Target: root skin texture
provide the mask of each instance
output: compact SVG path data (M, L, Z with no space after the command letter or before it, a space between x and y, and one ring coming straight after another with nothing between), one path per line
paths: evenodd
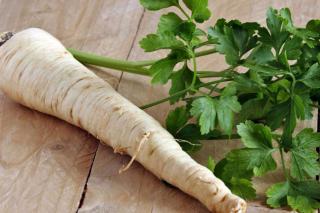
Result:
M202 202L211 212L234 213L245 212L246 204L244 200L232 194L222 181L214 176L207 168L197 163L186 153L182 149L170 134L153 118L120 95L107 83L77 61L73 57L59 41L43 30L31 28L16 34L0 47L0 87L5 94L16 101L28 107L59 118L66 121L87 131L98 138L101 142L114 148L116 152L121 152L132 156L132 161L119 171L122 172L129 168L133 160L137 161L159 178L173 185Z

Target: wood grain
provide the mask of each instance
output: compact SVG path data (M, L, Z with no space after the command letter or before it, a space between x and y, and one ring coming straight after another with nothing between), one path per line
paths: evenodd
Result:
M77 209L82 193L84 184L95 152L97 148L94 138L87 133L62 121L49 116L44 115L16 104L9 100L0 92L0 193L0 212L73 212Z
M66 123L34 111L29 110L12 102L0 92L0 212L76 212L78 208L84 189L88 174L92 164L98 144L96 139L94 139L86 133ZM118 58L126 58L131 48L141 15L143 10L136 1L128 0L89 0L42 1L34 0L1 0L0 5L1 20L0 25L0 31L18 31L30 27L38 27L46 30L61 40L66 46L107 55ZM116 87L119 82L120 72L105 70L108 74L99 72L103 78Z

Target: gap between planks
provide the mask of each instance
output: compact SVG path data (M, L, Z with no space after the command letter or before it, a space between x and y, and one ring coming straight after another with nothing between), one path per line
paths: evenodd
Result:
M85 182L79 203L78 207L76 212L78 213L84 202L86 195L88 184L88 182L90 178L91 173L95 160L100 144L99 144L94 154L94 156ZM134 35L130 48L126 57L126 59L127 61L130 57L135 43L137 39L138 33L140 29L143 18L145 14L145 9L143 9L143 11L139 19L138 26L137 24L137 29ZM124 72L121 72L121 74L119 78L119 80L116 86L115 85L115 90L118 91L120 83L122 79ZM1 3L1 0L0 1Z
M135 43L137 39L138 33L140 29L142 21L144 17L145 11L145 9L143 9L143 11L140 17L137 27L137 29L133 38L133 40L131 44L130 48L126 57L126 59L127 61L130 57ZM118 91L124 72L121 72L121 74L117 85L116 86L116 91Z

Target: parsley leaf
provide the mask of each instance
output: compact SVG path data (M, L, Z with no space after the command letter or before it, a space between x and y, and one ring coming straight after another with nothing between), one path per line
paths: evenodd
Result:
M174 6L180 5L178 0L140 0L141 5L145 8L149 10L158 10L169 7Z
M261 176L267 172L276 169L276 163L273 158L272 154L275 150L272 145L272 137L270 128L261 124L256 124L250 121L246 121L245 123L242 123L237 126L238 133L241 137L241 139L246 148L236 150L232 150L227 156L228 163L225 169L230 170L237 166L243 168L244 172L252 170L256 176Z
M238 132L238 133L241 137L242 141L246 147L251 148L259 148L272 149L272 137L270 128L261 124L256 124L250 121L246 121L245 123L242 123L237 126Z
M219 19L214 27L209 28L209 40L215 40L219 43L216 46L216 50L220 53L225 55L226 62L231 65L236 65L244 54L257 45L257 37L253 35L255 34L255 29L259 28L257 23L246 23L242 24L237 20L226 22L225 19Z
M194 23L190 22L184 22L180 24L178 29L179 33L178 32L179 37L188 42L189 42L193 39L196 28L196 25Z
M243 104L242 107L240 114L239 112L240 120L241 121L250 120L254 120L259 119L265 117L270 110L272 105L267 97L262 99L258 98L253 98L255 99L250 99Z
M192 11L192 18L195 19L196 22L201 23L209 19L211 15L211 13L209 9L208 8L208 0L183 0L183 1L188 8Z
M299 180L302 180L306 178L314 177L320 173L320 163L316 160L318 159L318 155L315 148L320 146L320 133L314 133L312 129L308 129L306 128L301 131L293 140L293 146L290 151L291 151L291 176Z
M287 8L283 8L279 11L279 15L283 22L284 27L287 31L296 36L304 40L308 46L313 48L316 44L316 41L313 39L319 35L318 32L312 31L308 31L310 30L301 28L300 29L295 27L293 24L290 10Z
M241 105L240 104L237 100L237 97L235 96L221 96L218 102L216 107L219 124L222 130L230 136L232 133L233 126L234 122L234 113L238 113L241 109Z
M274 47L277 53L279 53L282 46L289 36L289 34L284 28L282 20L278 14L278 11L274 9L270 8L269 8L267 12L267 20L266 20L269 31L265 28L260 28L259 32L260 38L260 40L264 43Z
M287 205L287 201L286 197L288 193L290 187L290 183L289 182L285 182L283 183L277 183L273 185L267 190L266 194L268 198L267 200L267 204L272 207L275 208L279 208L279 207Z
M187 122L189 118L189 114L186 108L187 107L177 107L177 108L169 112L169 113L166 120L166 127L171 134L175 135Z
M320 88L320 68L318 63L316 63L312 65L302 77L300 80L302 82L309 87L315 89Z
M166 84L169 79L172 73L175 66L178 62L176 59L172 59L168 57L169 58L165 58L158 61L151 66L150 71L152 74L152 83L155 84Z
M171 87L169 91L170 96L171 95L176 94L176 93L186 89L191 85L193 77L193 72L187 67L189 66L184 66L183 68L176 72L172 73L171 78ZM174 97L170 99L170 103L174 103L183 98L186 96L187 92L186 92L178 96ZM200 83L200 81L198 77L197 77L196 81L196 85Z
M253 49L253 50L250 54L246 60L251 61L258 64L264 64L274 60L275 58L271 50L271 47L263 44L260 44L260 45Z
M315 209L320 207L320 202L318 201L320 198L320 186L319 182L315 181L302 181L298 182L292 181L285 181L287 182L279 183L275 184L268 189L266 193L268 198L267 200L267 204L272 207L277 208L283 206L288 205L292 208L302 213L313 213Z
M208 158L207 164L207 168L211 171L213 172L215 168L216 164L214 160L210 155Z
M160 18L160 20L158 24L157 34L162 34L166 32L170 32L177 36L178 32L178 28L179 26L183 21L178 15L172 12L169 13L164 15L163 14Z
M176 38L171 32L167 32L167 31L161 34L150 34L148 35L140 41L140 45L146 52L150 52L155 51L161 49L180 49L185 47L184 43Z
M231 182L227 184L230 188L234 194L235 194L243 198L251 200L255 198L256 198L256 190L254 189L251 181L247 179L240 179L233 177L232 177L230 181Z
M256 197L256 193L255 189L254 189L250 179L252 175L252 172L245 170L241 170L244 168L240 168L236 166L234 168L235 171L227 171L226 172L225 167L228 163L227 159L225 158L224 158L216 164L214 171L214 174L219 178L223 180L224 182L233 193L245 199L253 199ZM239 171L244 174L243 175L239 175ZM232 174L237 174L237 176L236 176Z
M292 209L297 210L300 212L305 213L314 213L315 209L320 208L320 203L317 201L313 199L311 199L305 196L298 195L296 196L288 196L287 198L289 206L291 206Z
M205 134L209 133L209 131L214 129L216 124L215 119L216 121L216 100L209 97L202 97L197 99L192 102L192 107L190 111L191 115L192 115L198 119L199 124L201 128L201 134Z

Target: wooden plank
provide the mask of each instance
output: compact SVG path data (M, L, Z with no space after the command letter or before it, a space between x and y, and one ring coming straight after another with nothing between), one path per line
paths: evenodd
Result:
M62 121L39 113L26 108L14 103L10 100L0 93L0 181L0 212L74 212L79 204L83 189L84 184L95 152L97 147L94 138L90 136L85 132Z
M34 111L29 110L12 102L0 92L0 212L76 212L82 195L89 171L93 161L98 144L96 140L84 132L66 123ZM130 49L143 10L135 1L127 0L118 1L114 0L94 0L90 1L84 0L53 1L47 0L43 1L31 0L5 0L0 2L0 12L1 16L0 31L17 31L30 27L38 27L46 30L56 36L67 46L120 58L126 58ZM121 73L112 71L107 74L101 76L115 86L118 84Z
M140 164L134 163L128 171L118 176L118 170L124 164L128 163L129 158L125 156L114 155L111 149L100 146L98 150L88 184L88 188L83 207L80 212L135 212L208 212L199 202L176 189L170 188L158 180L147 171L142 168ZM315 0L299 1L282 1L270 0L266 1L250 0L230 1L232 0L218 0L216 1L209 1L213 11L214 17L211 23L219 17L224 17L228 19L236 18L245 21L255 21L264 22L266 10L269 6L280 8L286 6L292 9L296 23L301 24L310 19L319 17L316 7L320 2ZM169 86L160 86L150 85L150 78L125 73L119 85L119 92L137 105L142 105L167 96ZM217 153L223 153L239 145L239 143L223 141L223 146L220 141L213 143L211 142L199 153L194 157L200 162L205 163L205 160L209 154L220 157ZM147 34L155 31L157 22L161 13L157 12L155 13L145 12L137 38L141 38ZM220 56L199 58L200 68L214 70L223 68L225 65L221 62L225 60ZM129 58L132 60L141 60L152 59L163 56L163 53L159 53L145 54L140 48L137 41L135 42ZM170 107L167 103L145 110L162 123L163 123ZM265 207L261 201L259 202L251 202L247 212L279 213L288 211L282 210L272 210ZM259 182L259 188L261 192L270 183L267 178ZM271 180L282 179L275 174L271 174ZM310 123L305 125L315 127L316 125L316 119Z

